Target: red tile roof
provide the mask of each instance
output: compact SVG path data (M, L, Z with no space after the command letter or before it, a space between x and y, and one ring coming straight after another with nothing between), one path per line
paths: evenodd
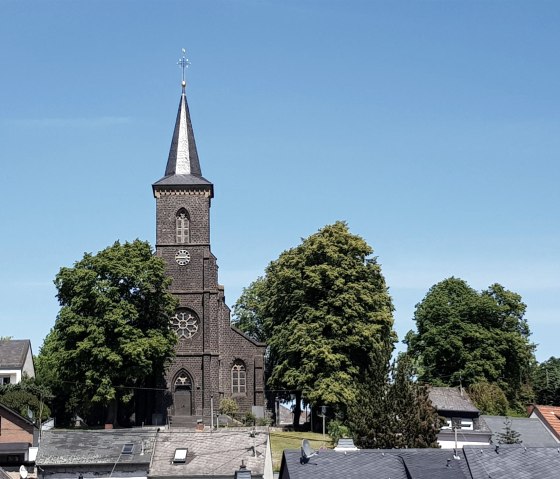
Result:
M560 407L552 406L534 405L533 411L543 422L556 437L560 440Z

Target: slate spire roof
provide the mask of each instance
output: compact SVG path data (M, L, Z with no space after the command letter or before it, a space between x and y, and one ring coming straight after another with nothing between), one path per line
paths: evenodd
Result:
M190 188L204 186L209 187L212 191L212 184L202 176L196 144L185 90L185 83L183 80L182 90L170 149L164 177L152 185L156 191L159 187L168 188L174 188L183 187Z

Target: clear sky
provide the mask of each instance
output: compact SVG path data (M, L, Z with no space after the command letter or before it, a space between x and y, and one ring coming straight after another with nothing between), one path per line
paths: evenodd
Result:
M216 185L212 209L212 249L218 259L227 302L232 306L244 287L261 274L268 262L326 224L343 219L375 249L395 303L395 325L400 338L413 326L414 308L432 285L451 275L462 278L479 291L496 282L523 295L539 361L560 353L560 186L560 1L349 1L335 0L149 1L0 1L0 185L2 196L0 211L0 334L31 339L36 354L59 312L53 280L58 269L119 240L145 239L155 243L155 204L150 185L163 176L180 94L180 70L176 63L184 46L190 61L187 92L203 174Z

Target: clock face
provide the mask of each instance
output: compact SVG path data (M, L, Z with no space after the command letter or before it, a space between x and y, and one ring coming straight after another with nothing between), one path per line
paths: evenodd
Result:
M183 250L178 250L175 256L175 258L176 262L180 265L185 265L189 263L190 261L190 254L187 250L181 249Z

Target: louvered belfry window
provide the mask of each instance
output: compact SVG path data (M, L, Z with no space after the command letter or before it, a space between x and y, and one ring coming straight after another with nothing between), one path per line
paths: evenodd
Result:
M190 222L188 214L186 210L183 208L177 212L176 219L176 243L189 243L190 226Z

